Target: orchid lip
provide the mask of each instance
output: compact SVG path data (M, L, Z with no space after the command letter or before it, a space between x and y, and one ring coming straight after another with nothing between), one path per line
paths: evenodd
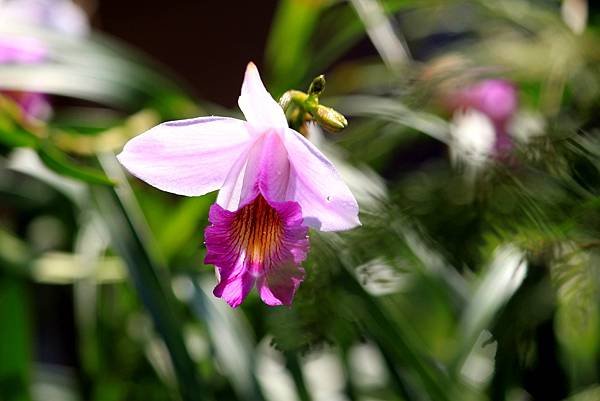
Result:
M215 296L223 298L233 307L238 306L256 284L263 301L269 305L289 305L299 284L303 280L304 270L298 265L305 259L308 248L307 227L302 225L302 216L300 206L294 202L269 202L262 194L258 194L255 198L234 212L229 211L216 204L211 207L209 219L211 224L205 231L205 242L207 249L205 263L214 264L217 268L220 279L214 291Z

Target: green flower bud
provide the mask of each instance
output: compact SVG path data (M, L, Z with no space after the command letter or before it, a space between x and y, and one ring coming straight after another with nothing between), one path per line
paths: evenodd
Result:
M347 127L348 123L345 117L340 113L331 108L322 105L318 105L315 112L311 113L313 117L322 127L328 131L333 132L338 132Z
M325 79L324 75L319 75L318 77L314 78L309 87L308 94L310 96L316 96L318 97L324 90L326 82Z
M331 108L319 104L319 96L324 90L326 81L324 75L320 75L313 80L307 93L296 90L289 90L283 94L279 100L279 105L283 108L289 123L292 128L302 131L305 127L306 122L313 120L323 127L326 130L333 133L338 132L347 127L348 123L345 117L340 113Z
M306 93L296 90L288 90L279 98L278 102L284 111L287 111L291 106L295 105L300 107L304 107L304 104L308 98L308 96Z

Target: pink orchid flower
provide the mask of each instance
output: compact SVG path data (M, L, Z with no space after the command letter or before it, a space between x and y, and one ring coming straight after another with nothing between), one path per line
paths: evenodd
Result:
M205 231L206 256L205 263L216 265L219 282L214 291L215 296L222 298L233 307L239 306L255 285L263 302L269 305L290 305L297 289L304 277L304 271L300 265L308 253L308 227L324 231L348 230L359 225L357 202L331 162L310 142L296 131L289 128L283 110L265 89L255 65L251 62L247 68L238 103L248 121L224 117L206 117L163 123L127 142L118 159L133 175L164 191L187 196L198 196L219 189L217 200L208 213L211 225Z
M450 108L454 111L472 109L478 111L488 118L494 127L495 133L495 153L497 157L502 157L507 155L513 147L513 142L508 133L508 125L517 112L518 106L518 96L517 89L514 84L509 81L502 79L485 79L452 94L449 103Z

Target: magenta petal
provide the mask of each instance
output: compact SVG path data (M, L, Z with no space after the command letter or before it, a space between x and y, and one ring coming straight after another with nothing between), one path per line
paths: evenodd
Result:
M285 266L281 266L276 270L260 277L257 281L257 286L260 296L264 303L270 306L289 305L291 304L296 291L304 278L304 269L291 264Z
M232 307L236 307L240 305L253 287L255 278L250 274L240 254L231 251L231 240L230 236L231 226L235 218L235 213L227 211L217 205L213 205L210 210L209 217L209 221L216 222L205 230L205 242L208 252L205 259L205 263L218 265L219 282L213 292L215 296L222 298Z
M187 196L198 196L219 189L223 184L232 167L246 152L252 141L244 121L222 117L203 117L200 118L163 123L130 140L118 156L119 161L135 176L164 191Z
M335 167L314 145L301 135L292 129L287 129L284 142L291 166L288 188L286 198L298 202L301 206L304 217L304 224L322 231L335 231L348 230L361 224L358 218L358 205L350 190L341 178Z
M298 266L306 257L308 249L307 227L302 226L302 213L299 205L293 202L268 202L262 195L258 195L254 200L235 212L227 211L217 204L212 206L209 215L210 226L205 230L205 242L207 249L205 263L215 265L219 273L220 280L214 291L215 295L223 298L233 307L239 305L247 295L256 280L258 280L261 297L267 305L277 305L290 304L294 294L304 275L304 271Z
M303 216L301 208L299 204L295 202L277 202L269 201L270 206L274 208L282 221L282 225L284 230L284 235L282 239L280 251L277 255L279 261L281 261L284 266L286 261L291 262L296 266L306 259L309 247L308 234L308 228L303 225Z
M282 130L288 127L286 118L282 109L268 92L261 80L258 70L252 62L247 66L240 96L238 102L240 108L244 114L249 124L259 130Z
M257 286L260 296L264 303L271 306L284 305L290 305L297 289L304 279L305 271L298 265L306 258L309 246L307 236L307 228L302 225L303 218L299 205L293 202L277 203L277 209L281 215L285 216L286 226L286 233L284 242L288 245L286 252L290 252L282 258L282 262L275 268L269 270L257 280Z
M231 275L224 279L222 278L218 285L214 288L213 293L216 297L224 299L231 307L235 308L243 302L253 287L256 279L252 274L246 271L243 271L236 275Z

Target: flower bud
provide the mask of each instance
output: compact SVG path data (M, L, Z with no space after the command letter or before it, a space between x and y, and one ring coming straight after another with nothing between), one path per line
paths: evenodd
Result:
M316 122L329 132L338 132L347 127L348 123L345 117L340 113L331 108L319 104L319 96L324 90L326 81L324 75L320 75L313 80L307 93L296 90L289 90L282 95L278 102L286 114L290 127L299 130L302 134L302 127L304 127L305 123L312 120Z
M311 113L313 117L322 127L328 131L333 132L338 132L347 127L348 123L345 117L340 113L331 108L321 105L317 105L315 112Z
M314 78L309 87L308 94L310 96L319 96L324 90L326 82L325 79L324 75L319 75L318 77Z

